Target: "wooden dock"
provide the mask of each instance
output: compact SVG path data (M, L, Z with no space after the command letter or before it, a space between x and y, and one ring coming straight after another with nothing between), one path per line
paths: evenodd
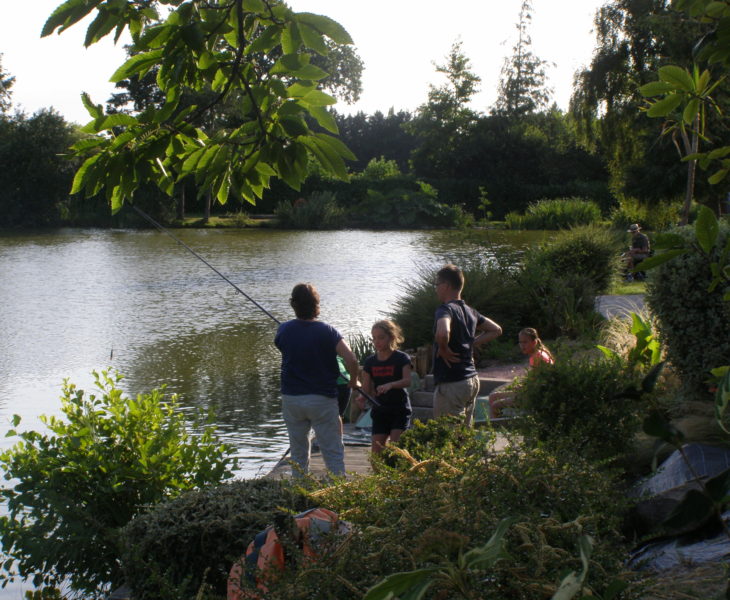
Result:
M364 475L372 472L369 458L370 452L369 442L367 445L345 445L345 467L347 472ZM312 475L318 478L322 478L326 477L327 473L321 453L315 444L310 457L310 471ZM282 479L290 478L292 474L292 468L289 460L289 456L287 453L266 476L267 478ZM345 436L352 435L355 431L354 425L350 424L345 424Z

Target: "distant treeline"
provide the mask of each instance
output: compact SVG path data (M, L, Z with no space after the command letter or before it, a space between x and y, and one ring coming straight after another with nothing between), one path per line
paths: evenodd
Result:
M345 182L323 175L314 159L300 191L276 179L255 207L230 196L226 205L213 204L206 190L197 189L191 177L176 183L171 198L151 185L135 193L134 203L168 224L189 214L281 213L311 197L331 198L338 209L353 212L346 220L368 226L368 215L377 209L381 227L390 207L424 207L463 223L471 219L502 219L509 213L521 213L541 199L578 198L593 201L607 218L612 207L635 207L632 213L650 212L683 196L686 188L700 202L725 198L726 185L709 186L706 174L699 172L694 186L688 184L688 166L680 161L675 144L661 119L649 119L644 112L646 101L638 91L640 84L656 80L658 67L668 63L691 69L693 43L708 28L671 9L668 2L638 3L627 0L611 0L596 13L597 33L593 63L576 74L569 113L549 104L545 61L531 53L529 35L522 35L504 65L496 103L484 113L472 108L479 80L457 41L436 71L446 76L447 84L429 87L426 101L413 112L394 111L345 115L333 113L342 140L357 157L348 165L352 178ZM30 116L10 113L9 90L13 81L0 69L5 92L0 94L0 228L67 225L126 226L140 223L127 207L112 217L105 198L69 197L77 162L64 156L70 144L86 134L49 109ZM122 91L108 100L107 112L135 112L160 106L161 98L153 70L140 79L131 78L116 84ZM334 75L327 89L342 100L351 101L359 97L361 61L352 51L338 54L326 66ZM701 151L730 143L730 130L722 112L708 111ZM235 98L231 98L209 129L241 125ZM730 100L730 80L720 78L712 97L722 110ZM185 91L188 105L204 102L211 90ZM518 27L528 26L530 3L523 3Z

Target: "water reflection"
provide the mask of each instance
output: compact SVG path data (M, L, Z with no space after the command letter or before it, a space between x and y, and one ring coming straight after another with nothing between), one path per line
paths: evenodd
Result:
M67 230L53 232L0 234L0 398L0 445L10 443L2 437L14 412L22 415L24 427L37 427L39 414L57 414L61 380L66 376L83 388L91 387L90 371L112 365L125 375L124 390L132 396L167 383L169 391L179 393L183 408L214 407L221 435L245 458L242 474L251 474L276 461L286 444L280 409L278 382L280 358L272 342L276 324L167 236L155 231ZM389 312L405 281L414 277L419 268L436 266L448 259L460 263L475 255L486 257L506 246L522 248L541 239L542 233L516 237L512 232L471 233L447 232L371 232L367 231L293 232L257 230L188 230L175 234L281 320L292 318L287 298L293 285L305 280L316 284L322 297L322 318L346 335L367 332L373 321Z

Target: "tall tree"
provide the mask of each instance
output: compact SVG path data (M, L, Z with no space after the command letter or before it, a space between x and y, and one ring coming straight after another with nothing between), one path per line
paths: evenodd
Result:
M614 191L654 202L682 195L686 184L685 168L676 161L676 149L670 138L662 135L661 124L646 118L638 109L645 103L638 89L655 78L656 71L663 65L676 64L684 68L692 68L693 38L700 37L706 26L688 20L681 14L670 9L670 0L611 0L597 11L595 21L597 44L590 66L576 74L570 110L575 119L583 142L589 147L605 156L611 173L611 184Z
M0 53L0 114L6 113L11 108L11 99L12 91L11 89L15 81L15 77L3 70L2 63L2 53Z
M505 59L501 73L498 98L492 112L497 115L512 117L519 117L541 111L548 107L552 94L552 90L546 86L546 68L550 63L537 57L531 50L531 38L528 31L532 18L532 10L531 0L522 0L518 21L515 26L518 32L518 39L513 49L512 56Z
M470 59L463 54L461 41L457 40L453 43L444 65L434 65L437 72L446 75L447 82L440 86L429 85L428 101L418 109L414 119L408 126L408 130L420 140L420 146L414 151L412 159L416 174L423 176L449 176L459 158L453 154L453 149L460 136L464 135L477 119L477 113L469 107L469 102L478 90L480 78L470 70Z
M395 160L399 168L403 172L407 171L410 157L417 144L416 138L404 128L413 118L410 112L404 111L395 112L392 107L387 114L377 111L371 115L360 112L353 115L335 115L342 141L354 152L358 159L349 165L355 171L362 171L371 160L383 157L389 160Z
M77 131L56 112L44 109L29 117L22 113L0 118L0 204L0 227L56 226L62 221L69 207L69 190L73 177L73 171L78 165L76 161L69 161L66 156L69 146L80 138Z

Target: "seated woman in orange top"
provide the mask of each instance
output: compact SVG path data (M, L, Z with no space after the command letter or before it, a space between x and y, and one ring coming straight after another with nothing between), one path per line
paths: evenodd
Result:
M554 358L550 352L539 337L537 330L533 328L525 328L518 333L518 342L522 353L529 357L529 367L532 368L544 363L549 364L554 364ZM494 391L489 396L489 415L490 419L497 418L500 414L501 409L512 405L514 401L514 390Z

